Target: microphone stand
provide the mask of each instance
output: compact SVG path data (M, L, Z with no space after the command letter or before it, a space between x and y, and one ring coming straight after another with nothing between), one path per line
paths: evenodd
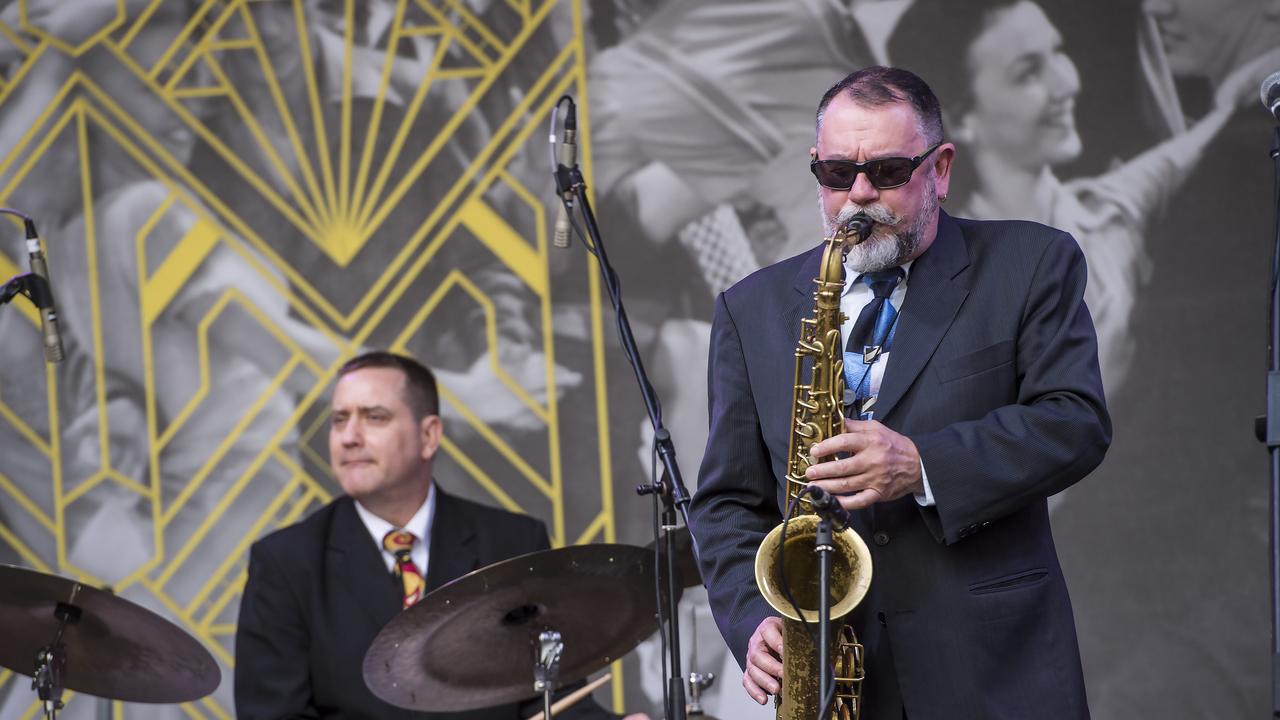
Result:
M1274 131L1270 152L1275 168L1276 208L1277 209L1272 268L1268 347L1269 365L1267 377L1266 398L1265 436L1261 438L1266 443L1270 456L1270 518L1271 540L1270 556L1271 564L1273 707L1273 718L1280 718L1280 125Z
M826 720L829 712L828 695L834 682L834 677L829 678L827 669L831 667L830 650L831 614L830 593L832 558L834 552L832 520L824 513L819 521L815 538L815 550L819 558L819 611L818 622L819 638L818 642L819 652L819 720Z
M638 486L638 495L658 495L663 502L661 546L666 557L665 579L667 592L660 613L666 613L671 641L667 643L671 674L666 680L668 691L667 720L686 720L686 710L684 685L679 644L678 605L680 590L676 572L674 535L678 511L687 527L690 497L680 474L670 433L663 425L659 399L645 372L623 304L618 277L609 262L596 220L586 193L586 183L576 162L570 167L558 162L555 175L558 193L564 201L571 218L574 201L580 207L591 243L590 250L597 260L603 280L615 311L621 344L634 372L653 428L656 451L663 465L663 473L657 483ZM696 557L697 549L695 540L692 546Z
M833 556L835 552L834 541L834 530L848 528L850 519L848 514L830 493L815 485L808 485L805 490L811 502L811 507L819 518L815 536L815 552L819 559L819 607L818 611L819 689L819 720L825 720L829 716L835 682L835 674L828 675L828 669L832 668L830 635L831 631L831 613L830 592Z

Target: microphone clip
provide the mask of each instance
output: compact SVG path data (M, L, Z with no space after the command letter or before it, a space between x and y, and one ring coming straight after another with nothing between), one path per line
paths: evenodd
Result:
M576 178L576 166L568 166L558 163L554 174L556 183L557 193L562 197L564 201L571 204L573 201L578 181Z
M49 282L43 277L31 271L14 276L2 286L0 286L0 304L6 304L19 294L26 296L38 310L49 309L53 307L53 297Z
M851 517L849 513L836 499L832 494L820 486L809 484L804 488L803 493L808 498L811 509L821 518L831 523L834 530L838 531L851 526Z

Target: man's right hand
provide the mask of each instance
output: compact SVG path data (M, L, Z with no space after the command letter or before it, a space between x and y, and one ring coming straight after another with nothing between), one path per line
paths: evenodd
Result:
M746 667L743 677L743 686L751 697L758 703L762 705L766 703L769 695L778 693L783 672L783 628L781 618L772 616L764 619L758 626L749 641L747 650Z

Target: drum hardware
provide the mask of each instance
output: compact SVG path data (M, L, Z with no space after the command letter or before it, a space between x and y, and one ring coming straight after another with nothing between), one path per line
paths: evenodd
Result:
M700 673L693 669L687 677L688 701L686 707L686 716L691 718L696 717L706 720L715 720L705 714L701 705L701 692L712 685L716 677L714 673ZM698 656L697 611L692 608L690 616L691 640L690 666L695 668L699 665ZM692 550L688 553L692 556Z
M703 711L700 701L701 692L712 685L716 677L714 673L705 673L691 672L688 677L688 683L689 699L687 716L692 717L699 717L705 720L712 720Z
M76 624L82 615L79 607L59 601L53 611L58 623L55 634L51 641L37 652L32 684L32 689L36 690L46 717L52 720L64 706L62 699L66 669L66 651L62 638L68 624ZM77 584L73 587L69 601L74 602L75 596L81 586Z
M553 703L550 709L553 717L570 707L612 679L612 672L605 673L583 686ZM545 711L541 711L527 720L543 720L546 716Z
M560 659L564 646L560 633L552 630L545 630L540 633L534 646L534 691L542 696L544 717L552 718L552 696L558 680Z

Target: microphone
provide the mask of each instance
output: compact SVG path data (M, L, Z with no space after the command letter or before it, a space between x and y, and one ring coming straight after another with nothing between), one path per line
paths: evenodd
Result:
M40 277L44 282L40 290L32 293L32 298L40 313L45 357L49 363L59 363L64 359L64 353L47 264L34 223L30 218L23 217L30 266L32 273Z
M851 518L848 511L840 505L833 495L820 486L810 484L805 487L803 491L808 497L814 512L824 519L830 521L838 530L847 527L851 524Z
M576 108L571 98L568 103L562 139L559 145L557 157L557 180L562 200L558 209L554 227L553 245L558 248L568 248L570 244L569 239L570 227L569 208L573 202L572 186L568 181L568 173L576 164Z
M1280 70L1270 75L1262 82L1260 90L1260 95L1263 106L1280 122Z

